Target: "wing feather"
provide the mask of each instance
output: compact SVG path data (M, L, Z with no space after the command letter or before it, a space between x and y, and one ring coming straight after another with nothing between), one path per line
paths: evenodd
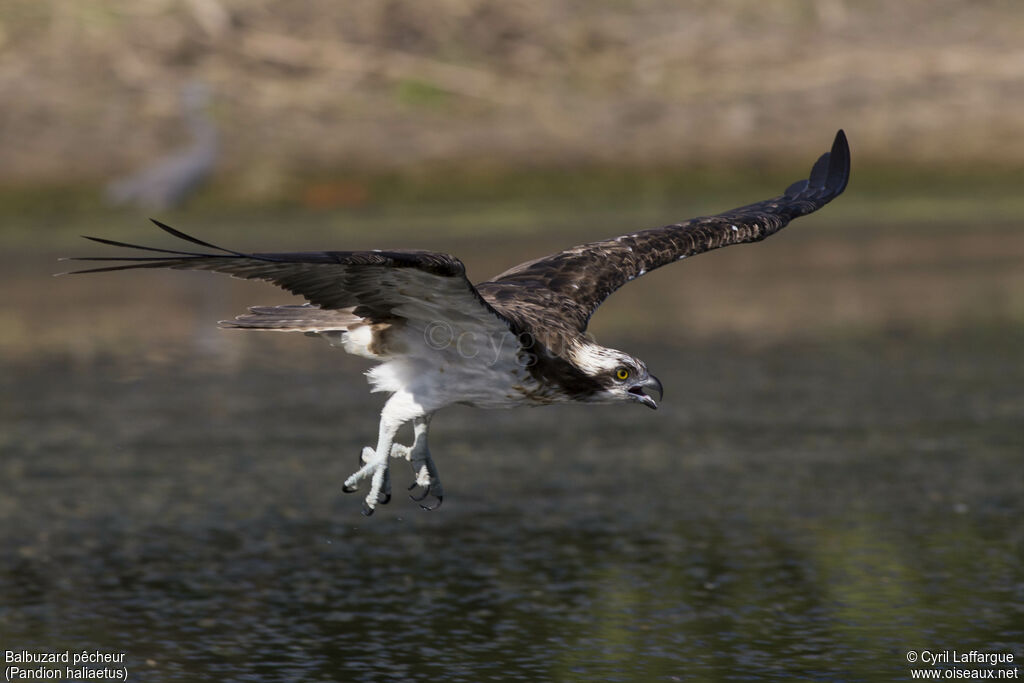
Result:
M468 321L508 332L508 321L484 301L466 277L463 263L451 255L425 251L334 251L291 253L243 253L216 246L153 220L160 229L176 237L218 253L206 253L150 247L101 238L86 238L107 245L158 253L162 256L106 257L80 257L67 260L116 262L115 264L75 271L69 274L92 273L145 268L161 268L214 271L245 279L262 280L305 298L309 303L327 310L344 310L370 322L389 322L399 318L423 327L433 320Z
M611 294L624 284L657 268L706 251L729 245L762 240L786 226L791 220L818 210L844 191L849 177L850 153L844 132L839 130L830 151L816 161L807 179L794 183L780 196L715 215L582 245L514 267L489 282L478 285L478 290L500 312L514 321L543 318L548 325L559 326L562 336L582 333L595 309Z

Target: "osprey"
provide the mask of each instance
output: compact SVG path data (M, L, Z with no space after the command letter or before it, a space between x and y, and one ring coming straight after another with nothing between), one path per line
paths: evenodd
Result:
M443 488L426 442L433 413L453 403L493 409L574 401L590 403L627 402L656 408L663 386L642 361L623 352L598 345L585 336L588 320L600 304L619 287L654 269L712 249L765 239L796 218L816 211L844 191L849 177L850 153L843 130L838 131L830 151L819 158L807 179L792 184L782 195L715 215L581 245L514 267L484 283L473 285L466 277L463 263L451 255L425 251L333 251L294 253L245 253L219 247L154 221L163 230L213 253L156 248L91 237L94 242L160 253L149 257L88 257L79 259L129 262L74 272L83 273L143 268L210 270L246 279L265 280L306 299L306 304L250 308L250 312L220 324L227 328L302 332L323 338L351 353L380 363L366 373L372 391L390 393L381 413L376 446L362 448L358 469L344 481L343 490L352 493L367 478L371 483L362 507L365 516L390 500L389 457L407 459L414 469L413 498L425 509L435 509L443 500ZM413 422L412 446L394 442L400 426Z

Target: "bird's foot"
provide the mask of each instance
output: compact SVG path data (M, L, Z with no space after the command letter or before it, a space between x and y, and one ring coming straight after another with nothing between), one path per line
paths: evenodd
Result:
M391 489L390 474L386 459L377 459L374 449L369 447L364 447L359 458L360 468L347 479L343 485L342 490L346 493L352 493L358 490L360 482L366 478L371 478L371 490L363 502L362 513L366 516L372 515L377 505L385 505L391 501Z
M408 490L421 489L415 493L409 493L409 498L418 503L423 510L432 511L440 507L443 501L443 489L432 460L418 461L419 466L418 470L414 466L415 481L410 485Z
M399 444L393 444L391 450L391 457L409 460L413 468L415 480L408 488L409 492L416 488L421 490L409 494L410 499L420 504L421 508L429 511L436 510L443 503L443 490L434 464L428 450L423 446L416 446L410 447Z
M393 443L391 447L390 457L409 460L413 451L411 447L396 443Z
M438 509L443 501L443 489L432 459L429 454L401 444L391 444L390 457L409 460L413 466L415 480L409 487L409 491L418 490L409 494L410 499L418 503L422 509L430 511ZM391 499L391 483L387 459L377 459L374 448L364 447L358 460L360 468L344 482L343 491L348 494L357 491L362 480L370 478L372 483L370 492L363 503L363 514L367 516L372 515L377 505L387 504Z

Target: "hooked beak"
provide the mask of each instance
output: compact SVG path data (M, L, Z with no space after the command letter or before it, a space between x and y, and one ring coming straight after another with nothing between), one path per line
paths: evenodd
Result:
M629 388L628 392L635 397L635 400L653 409L657 409L657 403L650 393L656 393L658 402L662 399L663 393L663 388L661 382L651 374L646 380Z

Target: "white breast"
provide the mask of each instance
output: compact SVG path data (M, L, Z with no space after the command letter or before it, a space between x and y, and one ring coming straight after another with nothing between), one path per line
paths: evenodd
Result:
M406 328L401 331L402 340L392 340L392 346L400 346L404 353L392 355L366 373L372 391L393 393L399 391L410 392L425 410L432 411L454 403L486 408L505 408L529 403L528 392L536 391L539 387L520 357L521 348L516 338L508 331L495 333L468 326L456 329L446 324L444 328L418 330Z

